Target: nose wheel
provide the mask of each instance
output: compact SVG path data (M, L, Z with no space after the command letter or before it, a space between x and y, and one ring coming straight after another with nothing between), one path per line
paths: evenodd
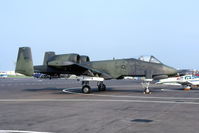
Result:
M142 85L144 89L144 94L151 94L151 92L149 88L150 84L150 82L143 82Z
M144 93L145 94L151 94L151 92L149 88L145 88Z

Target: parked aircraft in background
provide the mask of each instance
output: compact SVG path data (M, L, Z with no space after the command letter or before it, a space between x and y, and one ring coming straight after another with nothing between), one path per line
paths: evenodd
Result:
M90 81L98 81L98 90L103 91L107 89L103 82L104 80L115 79L122 79L126 76L139 77L145 77L146 85L144 92L147 94L150 93L149 86L149 82L155 79L159 79L168 78L169 76L173 76L177 74L177 70L162 63L154 57L152 56L146 59L143 57L138 60L133 58L127 59L118 59L98 61L90 61L89 56L81 56L78 54L69 54L55 55L55 52L46 52L45 55L43 65L37 66L33 66L31 50L29 47L21 47L19 49L17 61L16 66L16 72L30 76L35 72L51 75L70 74L74 74L78 76L85 76L85 78L82 78L82 93L90 93L92 88L88 85Z
M194 86L199 86L199 76L191 75L187 75L183 76L175 77L164 79L159 80L159 82L157 82L158 84L173 85L178 85L182 86L186 89L191 89L193 85Z
M3 78L4 79L8 77L9 76L5 73L0 72L2 73L0 73L0 78Z

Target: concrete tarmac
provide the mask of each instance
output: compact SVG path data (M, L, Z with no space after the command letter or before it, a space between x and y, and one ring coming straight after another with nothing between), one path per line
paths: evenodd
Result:
M11 132L22 133L28 133L32 132L39 133L45 132L58 133L161 133L166 133L170 132L181 133L196 133L199 129L199 117L198 113L199 109L199 89L195 88L189 91L184 91L181 87L157 85L151 84L152 95L143 95L143 89L139 81L125 80L116 80L104 81L107 86L107 91L98 93L96 83L90 83L93 90L91 94L81 94L81 83L75 80L57 79L34 79L30 78L24 79L18 79L12 78L10 79L0 79L0 133Z

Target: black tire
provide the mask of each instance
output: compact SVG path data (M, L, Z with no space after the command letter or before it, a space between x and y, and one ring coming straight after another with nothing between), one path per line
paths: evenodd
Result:
M88 94L92 91L91 90L90 86L86 85L82 87L82 93L87 94Z
M106 89L106 85L102 84L101 83L98 87L98 91L105 91Z
M103 84L102 87L102 91L106 91L106 85Z
M151 91L150 90L146 88L144 91L144 94L151 94Z
M98 89L98 91L101 91L101 86L99 84Z

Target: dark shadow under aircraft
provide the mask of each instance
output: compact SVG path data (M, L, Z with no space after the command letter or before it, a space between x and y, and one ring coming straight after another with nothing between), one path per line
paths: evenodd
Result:
M142 57L138 59L131 58L127 59L118 59L98 61L90 61L89 56L81 56L78 54L68 54L56 55L55 52L47 52L45 53L43 65L37 66L33 66L31 50L29 47L21 47L19 49L17 61L16 66L16 72L29 76L32 76L34 72L37 72L50 75L50 76L64 74L73 74L79 76L85 76L87 77L82 79L82 93L90 93L92 88L88 85L90 81L98 81L98 91L105 91L106 87L103 82L103 80L116 79L122 79L126 76L139 77L145 77L146 84L153 80L167 78L177 74L177 70L162 63L154 57L152 56L146 59ZM144 91L146 94L151 92L147 84Z

